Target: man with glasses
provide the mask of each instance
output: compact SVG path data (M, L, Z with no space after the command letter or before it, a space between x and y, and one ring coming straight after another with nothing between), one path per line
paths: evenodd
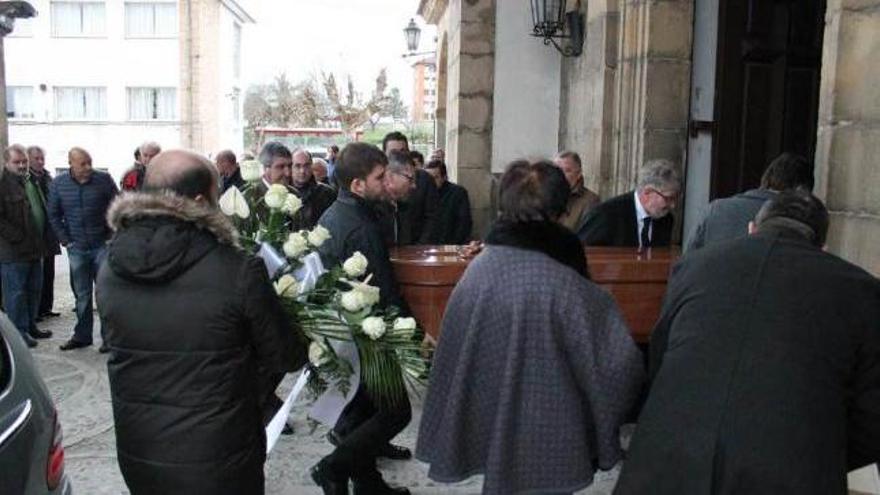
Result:
M302 202L302 207L294 216L291 223L291 230L313 229L322 215L333 203L337 195L333 188L317 181L313 173L313 159L311 154L306 150L299 148L292 153L291 185L290 189Z
M385 201L378 206L383 222L384 235L388 244L396 246L415 244L417 240L414 235L413 217L407 214L407 200L417 188L415 175L416 170L408 152L402 151L392 151L387 154L389 161L383 183L385 190Z
M677 167L670 161L662 159L648 161L640 170L638 184L636 189L601 203L589 213L578 233L579 238L587 245L637 247L641 249L670 246L674 219L671 212L675 207L679 197L681 188L681 178Z

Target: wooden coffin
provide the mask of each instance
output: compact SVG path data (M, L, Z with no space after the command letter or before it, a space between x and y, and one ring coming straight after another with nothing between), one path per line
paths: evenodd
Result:
M641 252L634 248L586 247L586 255L592 280L608 290L615 298L636 341L644 343L648 341L650 333L659 314L670 268L680 254L677 248L652 249ZM429 336L436 341L439 337L441 323L446 304L454 287L469 263L458 256L458 246L407 246L391 250L391 258L402 295L410 306L416 318Z

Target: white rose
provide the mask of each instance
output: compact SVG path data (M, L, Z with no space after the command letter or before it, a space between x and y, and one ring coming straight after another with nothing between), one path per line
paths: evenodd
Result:
M352 290L343 293L340 298L340 303L343 307L345 309L350 312L356 312L361 310L364 306L364 299L356 290Z
M380 338L385 334L386 328L384 320L380 317L374 317L366 317L362 322L361 326L364 333L373 340L376 340Z
M417 326L416 320L411 317L399 317L394 320L393 327L396 330L415 330Z
M366 257L359 251L357 251L343 263L343 268L347 275L351 277L359 277L365 274L368 264Z
M320 247L325 241L331 238L331 234L327 229L320 225L317 225L313 230L309 232L307 238L310 244L316 247Z
M279 184L272 184L269 188L264 197L264 201L267 207L271 209L279 209L283 207L289 193L285 185Z
M292 298L296 296L298 292L298 282L294 277L288 274L284 274L275 284L275 288L276 292L279 296Z
M365 306L372 306L378 303L380 299L380 291L379 287L376 287L363 283L353 284L354 291L358 293Z
M309 247L307 242L303 235L298 232L294 232L289 234L287 241L286 240L282 247L284 252L287 257L293 259L297 258L307 251L308 251Z
M302 206L302 201L295 194L290 193L286 197L281 209L285 213L290 216L293 216Z
M263 168L261 163L255 160L247 160L240 163L240 172L243 179L247 182L255 182L261 179L263 172Z
M309 360L314 367L319 367L327 363L330 359L330 357L325 346L316 341L312 341L309 347Z
M232 185L220 198L218 203L221 210L226 216L237 216L243 219L249 218L250 211L249 206L244 196L238 188Z

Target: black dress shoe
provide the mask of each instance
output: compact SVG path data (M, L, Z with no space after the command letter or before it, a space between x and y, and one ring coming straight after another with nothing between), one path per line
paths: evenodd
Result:
M108 346L104 343L103 342L99 348L99 353L104 354L108 353L110 350L109 346Z
M21 333L21 335L26 344L29 348L33 348L37 346L38 344L36 340L29 335L24 333Z
M410 495L411 492L406 487L394 487L389 485L379 476L377 477L371 477L367 480L353 479L353 495Z
M293 435L294 431L293 426L286 422L281 432L281 435Z
M30 336L35 339L44 339L51 338L53 334L51 331L46 331L35 328L29 332Z
M383 457L394 460L407 460L412 458L412 452L408 448L389 443L383 446L382 446L377 454L379 457Z
M59 317L60 313L52 311L49 311L39 315L42 318L50 318Z
M329 468L323 460L310 469L310 474L312 479L323 491L324 495L349 495L348 479L334 479L331 474Z
M84 343L76 341L71 338L59 347L60 350L65 351L77 349L91 346L91 343Z

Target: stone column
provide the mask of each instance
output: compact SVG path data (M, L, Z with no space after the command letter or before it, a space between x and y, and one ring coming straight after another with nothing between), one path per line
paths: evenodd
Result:
M876 275L880 275L880 250L877 243L880 236L880 168L876 161L880 153L880 71L880 0L828 0L823 48L815 175L817 183L815 193L825 201L831 216L828 244L830 251L861 266Z

